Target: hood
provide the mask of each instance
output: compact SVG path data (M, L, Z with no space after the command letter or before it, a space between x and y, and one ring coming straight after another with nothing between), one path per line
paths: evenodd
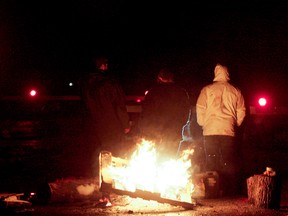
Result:
M215 76L213 81L228 81L230 80L229 75L229 73L227 67L223 66L219 64L217 64L214 70L214 76Z

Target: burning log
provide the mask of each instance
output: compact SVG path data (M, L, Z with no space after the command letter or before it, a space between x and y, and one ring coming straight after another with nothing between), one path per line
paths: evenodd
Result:
M180 206L186 209L188 209L192 210L195 206L195 204L186 202L180 201L164 198L162 198L160 194L147 191L139 190L137 188L135 192L133 192L116 189L112 187L111 189L111 193L112 192L119 195L127 195L133 198L141 198L147 200L151 200L156 201L160 203L165 203L176 206Z
M151 191L144 189L141 186L137 185L132 189L123 185L122 182L117 179L116 178L113 172L111 172L111 168L116 172L121 170L123 171L128 164L128 161L117 157L113 157L111 153L106 151L100 153L99 160L99 183L100 191L103 192L103 196L109 197L109 193L114 193L120 195L127 195L133 198L141 198L147 200L152 200L156 201L160 203L167 203L172 205L184 207L186 209L192 209L196 205L192 201L191 194L186 191L182 191L178 188L170 188L171 192L174 196L171 198L162 194L159 192ZM128 176L123 177L127 182L131 181ZM185 200L191 200L189 201L183 201ZM152 179L148 179L148 181Z
M24 194L12 194L0 193L0 210L5 209L14 208L12 209L21 208L28 208L32 206L32 203L26 200L21 199Z
M279 209L280 206L281 192L279 179L275 176L270 176L263 174L259 175L256 175L252 176L247 179L247 183L248 201L253 204L257 207L273 209Z

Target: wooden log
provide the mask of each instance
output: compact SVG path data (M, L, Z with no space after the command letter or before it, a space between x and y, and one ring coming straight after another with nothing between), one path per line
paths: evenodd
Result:
M16 194L10 193L12 194L6 193L0 193L0 210L3 209L15 209L20 208L18 209L30 208L32 205L32 203L26 200L22 200L21 197L25 194Z
M112 192L119 195L127 195L133 198L141 198L147 200L152 200L156 201L160 203L167 203L171 205L178 206L180 206L186 209L190 209L190 210L194 209L195 205L195 203L192 203L175 200L166 198L162 198L160 194L147 191L139 190L137 188L135 192L133 192L112 188Z
M274 209L279 209L280 207L281 192L281 188L279 179L275 176L269 176L262 174L258 175L256 175L252 176L247 179L247 187L248 201L256 206L256 207Z

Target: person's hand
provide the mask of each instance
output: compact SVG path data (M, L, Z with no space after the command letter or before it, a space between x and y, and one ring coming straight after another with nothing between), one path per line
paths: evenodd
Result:
M131 121L129 121L129 127L124 129L124 133L127 134L131 131L131 126L132 128L133 122Z
M130 126L129 128L125 128L124 131L125 134L128 134L130 132L131 128Z

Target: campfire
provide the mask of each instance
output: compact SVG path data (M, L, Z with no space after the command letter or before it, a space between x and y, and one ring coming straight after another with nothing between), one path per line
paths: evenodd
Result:
M192 194L195 188L192 182L191 163L190 157L193 153L193 149L183 150L181 155L177 159L158 160L155 145L153 142L142 139L142 141L137 144L137 148L128 159L123 159L118 157L114 157L111 152L102 151L99 156L100 174L99 172L100 188L103 194L103 199L109 199L109 194L112 192L122 195L128 195L131 197L138 197L147 200L154 200L161 203L168 203L172 205L181 206L188 209L193 208L194 204L192 197Z

